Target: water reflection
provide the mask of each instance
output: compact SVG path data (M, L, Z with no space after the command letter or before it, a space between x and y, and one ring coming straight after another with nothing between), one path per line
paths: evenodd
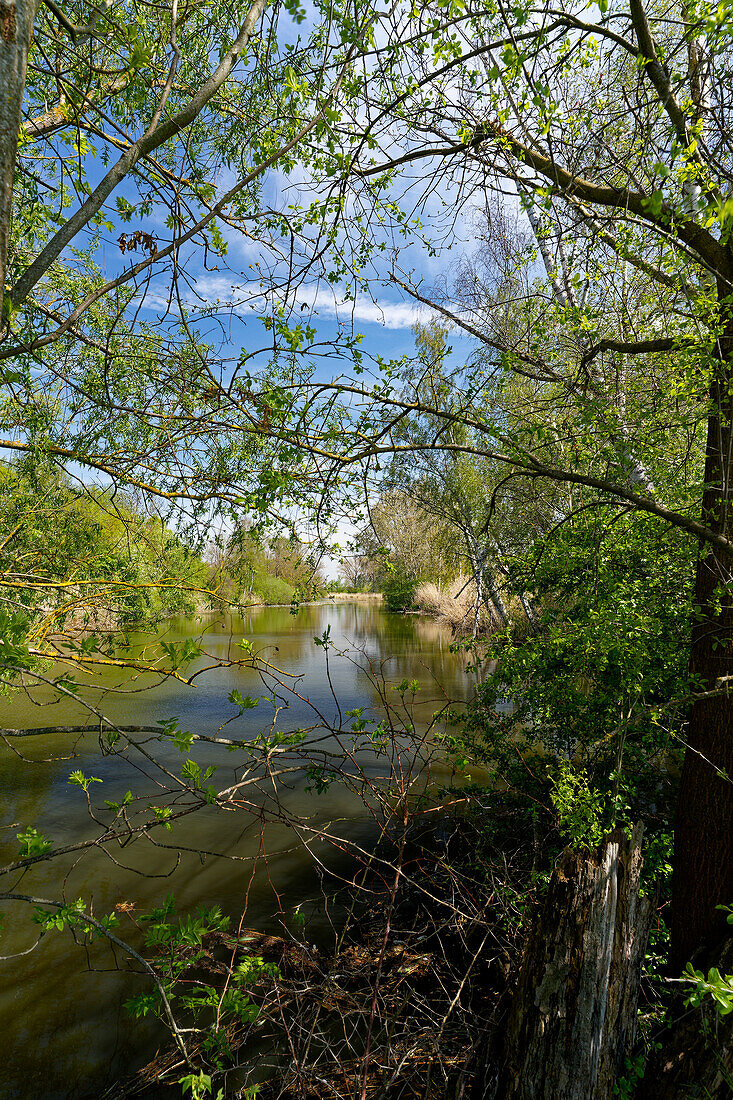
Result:
M288 730L314 722L312 706L330 719L342 708L375 707L380 689L399 704L394 685L407 678L421 682L412 717L425 724L446 700L466 697L465 659L450 652L450 637L439 626L418 618L389 615L371 602L303 606L296 617L286 608L258 608L228 619L184 617L169 621L160 633L167 640L197 639L211 657L224 660L242 655L236 644L244 637L282 671L284 682L296 683L302 699L291 696L279 719ZM312 899L309 936L325 935L328 923L319 915L320 879L315 855L334 864L335 855L320 843L309 856L290 830L276 824L268 829L264 849L258 817L209 808L183 820L156 845L147 841L106 853L99 848L59 863L37 865L11 886L20 893L58 899L62 873L66 898L91 898L98 914L131 899L142 913L171 891L183 912L202 902L217 904L237 918L247 900L247 926L271 928L275 910ZM48 933L34 952L4 963L0 1018L6 1054L0 1088L2 1098L96 1098L106 1084L145 1061L159 1035L154 1024L134 1024L120 1006L143 982L103 943L84 956L67 933ZM104 799L120 800L127 790L154 789L155 779L115 756L100 757L97 735L62 734L16 741L30 765L4 746L0 753L5 798L0 822L4 864L19 851L14 834L31 823L60 846L93 837L82 792L67 781L76 767L103 780L92 792L100 806ZM258 734L272 717L265 702L241 715L227 699L232 689L254 697L263 693L263 683L251 668L220 668L204 673L193 688L170 679L143 692L155 679L148 674L126 674L104 665L79 678L85 698L119 724L149 724L177 716L183 729L210 736L225 725L225 735L245 740ZM358 797L336 784L320 797L307 790L302 772L290 776L282 797L288 813L302 818L305 833L329 822L367 850L374 843L375 828ZM0 700L0 726L17 728L90 721L81 706L69 698L55 703L42 691L32 699ZM0 943L4 956L28 949L36 939L37 927L29 923L28 905L5 904L7 930ZM198 746L193 754L201 763L216 762L219 786L233 766L232 755L214 745ZM323 650L313 642L328 629L334 646L326 676ZM173 745L156 753L175 771L182 759ZM120 933L138 945L142 939L129 918ZM151 638L141 635L131 637L132 652L143 653ZM199 855L186 847L227 855L227 861ZM210 657L201 657L194 668L210 664Z

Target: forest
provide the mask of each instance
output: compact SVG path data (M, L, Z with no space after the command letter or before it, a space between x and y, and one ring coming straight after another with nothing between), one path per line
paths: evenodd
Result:
M733 3L715 0L389 0L0 0L0 751L4 797L0 828L0 1022L13 1052L0 1076L0 1098L238 1097L248 1100L591 1100L733 1097Z

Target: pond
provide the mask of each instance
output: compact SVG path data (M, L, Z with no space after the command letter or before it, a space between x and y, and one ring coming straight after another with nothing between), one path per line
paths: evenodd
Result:
M294 617L286 607L254 608L238 617L179 618L166 622L158 633L167 642L195 639L209 656L197 658L198 667L243 656L237 642L248 638L254 651L277 667L283 688L272 704L254 668L214 666L192 685L103 665L77 678L83 698L116 723L147 725L174 718L192 734L249 740L270 727L276 707L280 728L314 727L319 713L328 724L347 709L380 707L380 693L418 728L427 728L434 712L450 700L464 700L471 689L464 656L450 652L450 634L425 619L387 614L376 601L343 601L304 605ZM41 862L5 887L22 894L51 899L84 897L100 916L122 905L119 935L141 944L134 920L172 893L182 914L202 904L219 906L237 922L245 910L245 927L280 933L295 905L307 916L308 937L326 936L331 915L323 909L324 877L333 885L343 871L348 880L349 855L320 838L324 830L370 852L378 831L366 802L351 787L336 782L319 794L302 766L287 774L276 794L250 789L248 812L224 812L212 806L183 819L156 845L144 839L126 848L95 849L60 861ZM88 951L74 944L70 931L46 933L34 949L38 931L27 903L5 903L0 1017L3 1050L0 1095L4 1100L85 1100L98 1097L110 1083L140 1067L166 1037L157 1023L132 1021L123 1002L143 989L143 979L105 943ZM0 744L4 800L0 833L3 865L18 857L17 833L32 824L58 847L96 836L83 791L68 780L76 768L103 781L90 787L91 803L107 821L104 800L120 801L128 790L155 790L156 772L114 755L100 756L98 734L49 734ZM36 692L32 701L20 695L0 700L0 727L31 728L91 721L78 702ZM197 761L217 764L219 787L234 754L206 743L191 752ZM182 765L180 751L170 743L154 750L172 774ZM376 782L385 765L365 751L354 759ZM420 682L414 701L410 689L405 709L395 685L406 679ZM233 690L260 702L242 712L228 700ZM445 783L450 772L438 761L428 780ZM256 799L268 800L266 839ZM132 636L133 653L143 653L147 638ZM329 630L328 670L323 647L315 643ZM275 801L283 812L281 823L271 808ZM130 917L123 916L128 901L136 905Z

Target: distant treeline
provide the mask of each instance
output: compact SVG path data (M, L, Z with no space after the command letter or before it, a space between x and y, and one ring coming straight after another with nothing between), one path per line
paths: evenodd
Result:
M242 603L285 603L322 594L327 584L302 543L279 536L273 538L243 527L221 538L202 543L170 529L161 517L145 512L130 495L79 483L51 466L25 461L0 465L0 593L7 608L32 620L32 632L41 637L69 627L102 629L156 621L178 613L188 613Z

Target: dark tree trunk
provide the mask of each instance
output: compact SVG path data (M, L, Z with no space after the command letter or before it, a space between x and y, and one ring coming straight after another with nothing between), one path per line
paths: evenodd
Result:
M631 840L621 829L609 834L596 852L583 854L567 849L553 874L545 904L529 936L509 1014L503 1063L493 1095L498 1100L608 1100L635 1036L640 967L645 953L653 907L650 896L640 896L641 828L637 827Z
M733 683L720 678L733 675L733 560L722 550L702 546L697 564L690 660L690 669L695 679L694 691L717 693L697 700L690 709L687 731L687 743L676 812L672 915L672 968L678 972L699 946L718 938L725 921L715 906L733 903L733 782L725 776L733 777ZM714 532L731 538L731 490L733 486L733 319L730 300L724 307L728 316L719 343L716 375L711 386L711 413L708 424L702 520ZM718 288L723 301L723 286Z

